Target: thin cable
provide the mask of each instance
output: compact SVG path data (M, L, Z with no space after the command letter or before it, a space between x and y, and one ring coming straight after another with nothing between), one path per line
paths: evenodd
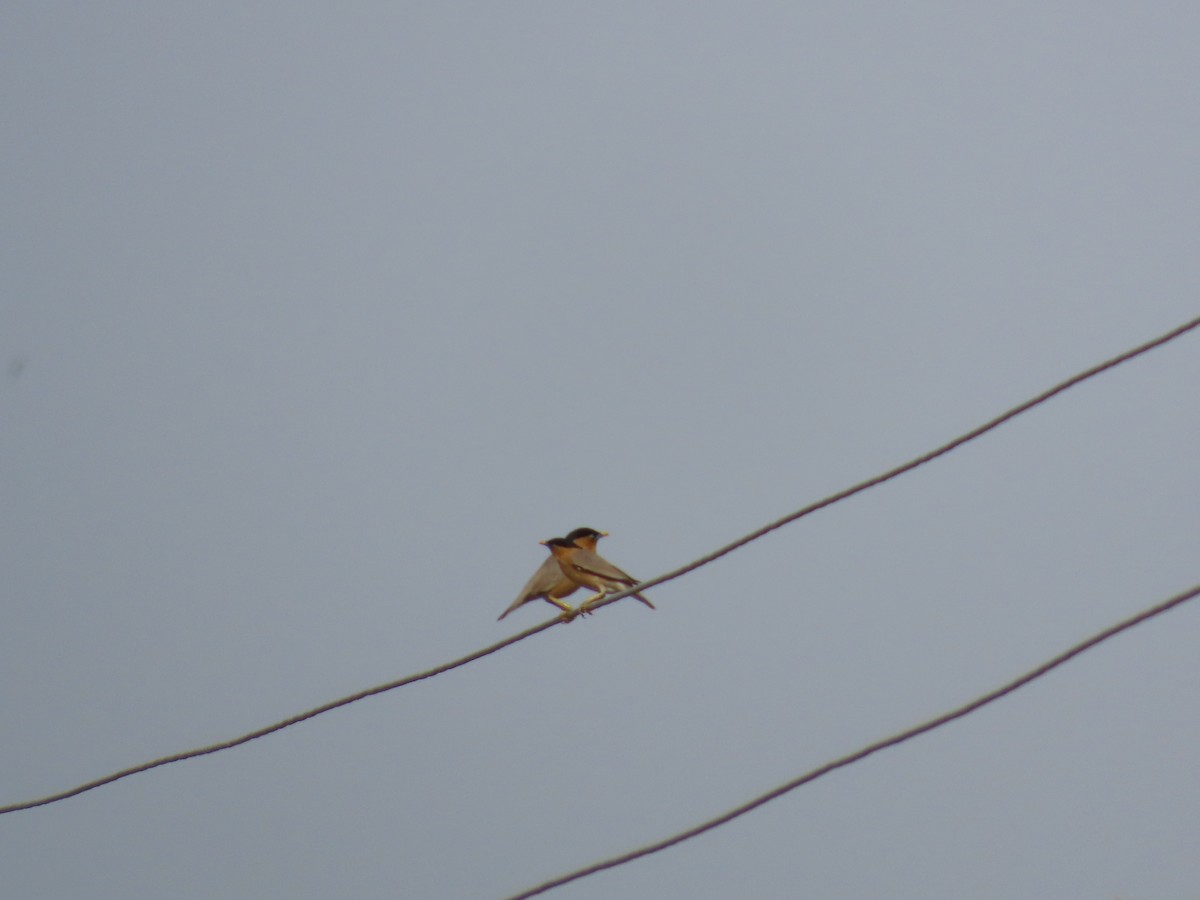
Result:
M917 458L803 508L771 523L689 564L638 584L635 588L610 595L591 605L590 609L599 609L638 591L675 579L715 560L787 524L921 466L980 436L1075 385L1164 344L1200 326L1200 316L1162 335L1088 369L1066 380L959 437ZM35 808L66 799L119 780L161 766L229 749L276 732L342 706L457 668L561 623L560 618L554 618L495 644L443 665L339 699L230 740L156 759L45 797L0 807L0 814Z
M970 431L931 451L883 473L825 498L764 526L729 544L684 566L643 582L625 591L612 594L588 607L594 610L628 596L632 593L667 582L709 563L771 532L812 513L906 473L936 459L1078 384L1166 343L1200 326L1200 318L1195 318L1160 336L1087 369L1005 412Z
M541 624L454 661L338 699L230 740L163 757L125 769L65 791L21 803L0 807L0 814L29 809L63 800L142 772L161 766L229 749L276 732L324 713L369 697L458 668L560 623L558 618Z
M1081 642L1010 682L966 704L919 725L864 747L858 751L831 761L714 818L667 838L571 872L511 896L505 900L523 900L595 873L624 864L683 842L727 823L799 787L833 771L845 767L887 748L893 747L969 714L1034 681L1076 656L1124 631L1182 604L1200 594L1200 584L1191 588L1116 624Z

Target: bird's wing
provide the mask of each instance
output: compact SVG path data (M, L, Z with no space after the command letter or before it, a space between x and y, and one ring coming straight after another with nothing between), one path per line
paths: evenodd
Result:
M595 553L584 550L579 550L571 556L571 563L582 571L609 580L630 585L638 584L638 580Z

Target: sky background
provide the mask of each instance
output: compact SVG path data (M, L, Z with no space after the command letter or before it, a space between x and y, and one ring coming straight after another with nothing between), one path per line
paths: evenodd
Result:
M321 703L458 657L550 617L544 603L495 621L545 554L536 541L585 525L611 531L600 552L644 579L678 566L775 518L927 450L1066 377L1195 316L1200 308L1200 5L1039 2L923 3L6 3L0 11L0 82L4 127L0 215L0 804L31 799L151 758L232 737ZM237 749L159 769L51 806L0 817L0 895L16 898L495 898L695 824L820 764L975 697L1116 620L1200 581L1200 338L1193 334L1077 388L930 466L803 520L651 593L657 612L628 600L450 673L337 711ZM824 778L702 838L560 889L560 898L1200 898L1199 606L1140 627L970 718Z

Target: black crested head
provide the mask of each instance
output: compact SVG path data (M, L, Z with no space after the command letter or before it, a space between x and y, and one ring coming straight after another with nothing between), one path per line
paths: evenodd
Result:
M574 548L577 546L571 541L561 537L556 537L539 542L548 547L555 547Z
M589 527L581 527L575 529L566 535L565 539L572 542L582 538L590 538L597 540L602 537L606 536L606 533L598 531Z

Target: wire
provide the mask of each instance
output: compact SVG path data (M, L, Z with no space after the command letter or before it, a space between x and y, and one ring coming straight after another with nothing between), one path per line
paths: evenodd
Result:
M1085 651L1140 623L1155 617L1200 595L1200 584L1189 589L1120 622L1077 644L1017 678L967 703L928 721L866 746L857 751L829 762L718 816L672 836L552 879L506 899L519 900L537 895L579 879L660 851L712 830L831 772L860 761L882 750L896 746L967 715L1031 683Z
M1050 388L941 446L879 475L836 493L766 525L684 566L643 582L625 591L615 593L588 606L591 611L637 592L674 579L711 562L783 526L922 466L969 442L1076 385L1120 364L1158 347L1200 326L1200 318L1196 318L1166 333L1096 365Z
M262 728L229 740L163 757L119 771L68 790L33 800L1 807L0 814L35 808L66 799L125 778L165 765L229 749L276 732L324 713L375 695L449 671L488 655L560 623L558 618L543 623L468 655L442 665L335 700Z
M1037 406L1073 386L1162 345L1200 326L1200 316L1155 338L1079 373L926 454L800 509L684 566L643 582L628 590L611 594L589 606L593 611L639 591L670 581L705 565L785 525L919 467L994 429L1005 422ZM154 768L236 747L357 701L458 668L563 622L556 617L499 642L445 664L335 700L233 739L163 757L125 769L66 790L39 798L0 807L0 815L55 803Z

